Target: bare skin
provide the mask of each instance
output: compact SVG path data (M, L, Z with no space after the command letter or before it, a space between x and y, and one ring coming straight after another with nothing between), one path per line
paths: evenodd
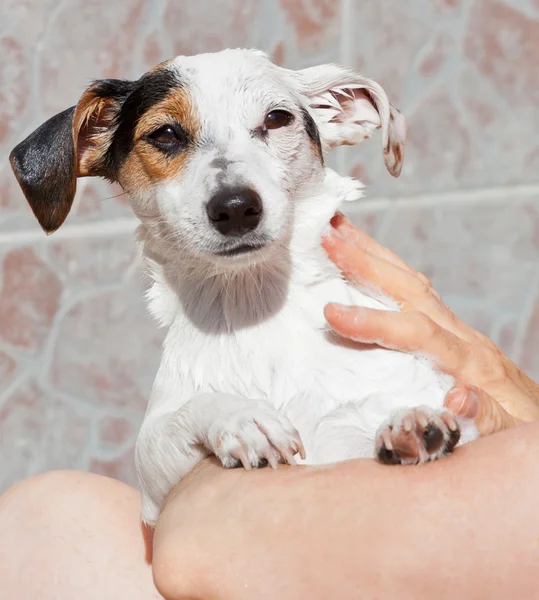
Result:
M313 600L398 598L402 600L462 599L523 600L538 598L539 526L536 501L539 496L539 422L491 435L459 449L451 456L421 467L385 466L368 459L345 462L327 468L305 467L284 467L276 471L224 471L213 463L202 464L177 490L162 513L156 529L154 545L154 578L164 596L172 600L294 600L306 598Z
M36 476L17 484L0 497L0 598L10 600L148 600L161 598L153 584L151 567L140 520L140 498L137 490L112 479L88 473L63 471Z
M539 558L539 522L535 504L539 493L539 423L521 425L539 419L539 388L489 340L458 320L443 303L426 278L337 215L333 232L323 242L330 256L350 279L367 290L375 287L401 303L402 313L391 313L331 305L326 308L327 321L339 334L361 342L373 342L406 352L425 351L458 382L445 401L451 411L474 418L483 435L505 430L458 449L453 456L419 467L387 467L370 460L353 461L323 468L301 467L259 471L225 470L207 459L172 492L157 527L153 547L153 576L158 589L170 599L211 599L386 598L537 598L539 594L535 573ZM87 473L59 472L35 477L17 485L0 498L0 597L14 599L158 599L149 564L151 541L141 528L139 493L120 482Z

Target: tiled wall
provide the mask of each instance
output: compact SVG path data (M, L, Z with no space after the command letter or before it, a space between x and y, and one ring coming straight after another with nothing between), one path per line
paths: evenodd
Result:
M0 457L0 489L31 473L58 467L88 468L133 482L132 447L158 361L161 333L147 315L141 296L144 286L132 237L134 223L127 202L118 189L90 179L81 183L74 210L65 227L49 239L37 227L8 167L7 156L12 146L49 116L75 103L87 83L95 77L136 77L163 58L233 46L261 47L283 65L296 68L326 61L342 61L380 82L409 121L409 141L402 178L393 181L384 171L377 142L336 152L336 167L360 177L369 185L368 199L354 209L354 219L432 278L457 313L493 338L533 376L539 377L539 134L539 0L69 0L4 0L0 5Z

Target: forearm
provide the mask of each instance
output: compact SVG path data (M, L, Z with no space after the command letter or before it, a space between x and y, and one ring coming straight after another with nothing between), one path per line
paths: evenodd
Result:
M280 468L277 472L263 470L247 473L241 470L228 471L206 464L186 480L186 486L170 502L157 525L153 568L157 585L168 598L241 599L356 598L394 597L414 599L487 597L492 600L512 597L529 598L538 596L537 567L539 560L539 517L536 506L539 495L539 424L531 424L492 436L461 448L452 457L420 467L386 467L366 459L325 467Z

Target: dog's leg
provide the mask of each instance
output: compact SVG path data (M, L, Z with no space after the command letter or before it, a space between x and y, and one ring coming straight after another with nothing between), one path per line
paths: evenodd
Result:
M449 453L458 445L472 441L478 437L477 428L472 420L455 417L441 406L437 407L422 406L405 408L396 408L403 403L399 396L384 394L374 394L359 402L353 402L342 405L321 419L314 431L313 440L313 452L308 457L317 463L327 463L356 458L375 458L386 464L418 464L439 458ZM387 420L387 414L393 416Z
M268 402L215 393L197 396L176 410L167 412L149 411L142 426L136 445L136 467L142 494L142 516L144 521L151 525L156 522L162 503L173 487L205 457L210 454L216 455L225 467L243 466L247 469L267 465L275 466L280 462L294 463L294 455L299 452L304 459L304 450L299 435L286 416L271 406Z

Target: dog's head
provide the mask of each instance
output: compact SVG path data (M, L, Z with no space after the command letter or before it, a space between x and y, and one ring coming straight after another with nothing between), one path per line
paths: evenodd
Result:
M254 260L259 250L285 238L293 216L294 203L308 197L324 177L324 154L338 145L359 143L381 127L384 161L391 175L398 176L401 170L405 128L403 116L389 104L385 91L376 83L340 66L324 65L294 72L275 66L259 51L227 50L219 53L177 58L159 65L136 81L98 80L87 89L76 106L52 117L13 150L10 157L12 168L38 221L47 233L52 233L65 221L74 199L77 177L100 176L119 183L130 196L135 213L155 234L177 245L182 252L206 256L211 262L235 261L243 254Z

